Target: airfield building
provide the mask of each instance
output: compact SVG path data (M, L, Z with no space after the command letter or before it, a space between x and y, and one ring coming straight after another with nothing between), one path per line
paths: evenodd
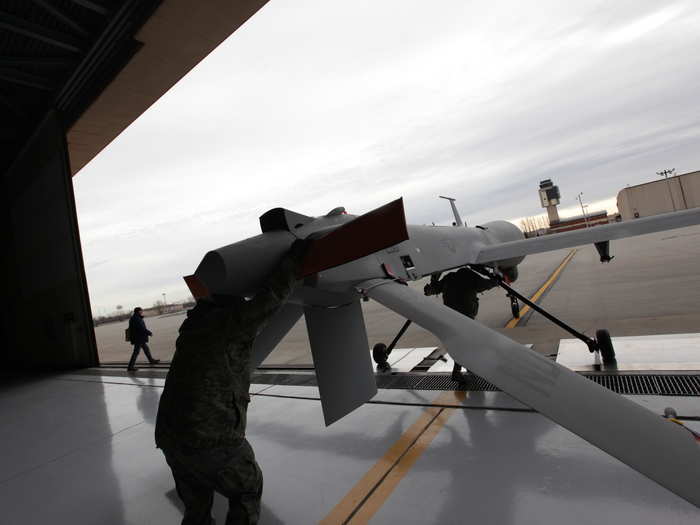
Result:
M693 208L700 206L700 171L695 171L672 177L658 180L625 188L618 193L617 204L622 220L626 220Z
M555 221L550 221L550 227L547 233L558 233L585 228L609 223L609 217L606 210L589 212L585 215L579 215L562 219Z

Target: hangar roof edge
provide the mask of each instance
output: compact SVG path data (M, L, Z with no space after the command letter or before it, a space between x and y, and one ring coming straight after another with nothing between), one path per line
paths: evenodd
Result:
M137 33L135 38L144 44L67 131L67 138L73 176L78 172L204 58L266 4L268 0L247 0L233 3L227 0L209 0L205 2L191 2L187 0L164 0Z

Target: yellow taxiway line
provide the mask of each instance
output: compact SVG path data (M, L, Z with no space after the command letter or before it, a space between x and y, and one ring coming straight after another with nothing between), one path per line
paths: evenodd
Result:
M555 281L564 269L573 258L577 251L577 249L573 249L569 253L545 282L530 299L532 302L536 302L548 288L550 288ZM530 309L530 307L526 305L520 309L518 318L513 318L506 324L505 328L514 328L527 313Z
M449 418L459 408L445 408L444 405L457 401L463 402L466 396L464 391L446 391L438 396L433 402L436 406L427 407L416 421L401 436L360 480L356 483L339 503L320 521L320 525L351 524L367 523L380 509L415 463L442 429ZM563 270L573 258L577 250L573 248L544 283L530 299L535 302L551 287ZM510 319L505 328L513 328L530 309L527 305L520 310L518 319Z
M366 523L382 506L402 479L440 431L456 409L433 406L426 408L416 422L407 429L403 434L332 510L319 524L325 525ZM437 405L449 404L457 399L461 402L466 397L466 392L446 391L432 401Z

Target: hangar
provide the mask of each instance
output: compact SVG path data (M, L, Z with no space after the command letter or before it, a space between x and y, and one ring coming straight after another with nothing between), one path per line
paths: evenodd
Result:
M3 184L2 275L5 301L2 306L2 369L7 373L95 366L99 364L84 269L71 178L164 93L265 4L266 0L188 2L184 0L7 0L0 6L0 170Z

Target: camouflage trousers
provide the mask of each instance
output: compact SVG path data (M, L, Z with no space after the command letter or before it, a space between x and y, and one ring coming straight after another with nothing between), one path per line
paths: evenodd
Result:
M229 509L226 521L226 525L241 524L257 524L259 517L263 482L262 473L255 459L254 453L247 440L243 439L239 446L205 449L192 449L168 448L163 450L166 460L172 471L178 495L186 507L182 525L210 525L214 490L229 499Z

